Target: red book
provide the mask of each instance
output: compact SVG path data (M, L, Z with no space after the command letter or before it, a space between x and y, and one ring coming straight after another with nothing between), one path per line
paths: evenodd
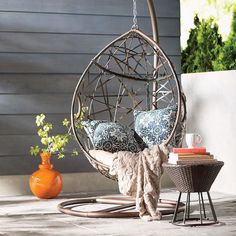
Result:
M206 154L206 148L173 148L173 153L187 153L202 154Z

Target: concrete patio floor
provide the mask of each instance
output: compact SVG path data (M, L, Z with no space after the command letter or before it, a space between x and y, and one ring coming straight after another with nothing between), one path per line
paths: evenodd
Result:
M129 235L142 235L149 236L153 235L164 236L166 235L171 236L189 235L193 236L208 235L220 236L231 235L236 235L236 196L233 196L212 192L211 195L220 224L210 226L192 227L183 227L175 226L170 223L171 216L164 216L161 221L147 222L138 218L126 219L103 219L83 218L66 215L58 212L57 207L59 203L68 199L73 199L77 197L84 197L88 194L64 195L56 199L48 200L39 200L32 196L0 197L0 235L9 236L40 236L44 235L51 236L57 235L58 236L74 236L80 235L84 236L103 235L110 235L114 236ZM169 199L176 200L178 195L177 191L173 190L164 190L161 195L161 199ZM197 202L195 198L195 205Z

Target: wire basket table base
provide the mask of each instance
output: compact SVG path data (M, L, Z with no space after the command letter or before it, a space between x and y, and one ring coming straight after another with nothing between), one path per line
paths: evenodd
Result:
M198 192L198 201L199 213L199 217L192 217L190 214L191 209L190 204L190 194L192 193L188 192L187 194L184 212L183 213L183 218L179 219L177 219L178 213L179 203L181 199L182 192L179 192L179 195L178 200L176 205L176 209L171 222L172 223L178 226L197 226L210 225L219 223L217 219L217 217L214 208L209 192L206 192L207 194L208 199L210 208L213 220L209 218L206 213L206 203L203 198L203 194L202 192Z

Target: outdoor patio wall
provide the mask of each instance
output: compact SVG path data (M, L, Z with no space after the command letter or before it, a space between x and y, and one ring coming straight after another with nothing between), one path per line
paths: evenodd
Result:
M236 87L236 70L228 71L203 73L183 74L181 78L184 91L187 98L187 132L195 132L200 133L203 139L202 146L206 147L218 160L222 160L225 163L222 169L212 187L212 190L230 194L236 194L235 179L236 181L236 160L235 156L236 138L236 95L235 91Z
M60 132L59 123L66 117L70 117L70 106L73 92L79 77L89 62L105 45L132 27L132 0L10 0L0 2L0 162L0 175L24 175L30 174L36 169L40 158L29 157L29 149L30 145L38 144L38 139L34 122L36 114L45 113L49 120L56 124L56 132ZM179 0L154 0L157 11L161 46L169 56L175 67L178 75L180 74L180 11ZM55 167L63 173L90 172L95 171L82 155L78 158L68 157L62 160L53 160ZM146 0L137 0L138 22L141 30L151 35L151 25Z

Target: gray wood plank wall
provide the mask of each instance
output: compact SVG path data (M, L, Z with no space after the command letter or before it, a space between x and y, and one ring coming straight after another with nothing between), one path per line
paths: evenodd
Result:
M93 56L112 40L129 29L132 24L132 0L9 0L0 0L0 7L0 162L0 175L29 174L36 169L39 158L30 157L28 153L29 146L38 143L38 139L35 134L36 128L34 124L35 114L44 113L55 125L56 131L60 132L59 122L65 117L69 117L71 99L74 88L79 77ZM160 44L172 61L178 74L180 74L180 11L179 0L154 0L157 12L160 36ZM60 172L80 172L94 171L85 158L73 158L69 157L62 160L54 160L54 164ZM138 23L141 29L149 35L152 33L146 0L137 0L138 16Z

